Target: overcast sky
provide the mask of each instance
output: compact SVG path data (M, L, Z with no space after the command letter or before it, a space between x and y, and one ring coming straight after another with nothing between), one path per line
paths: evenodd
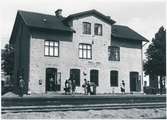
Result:
M160 26L165 25L165 0L133 0L79 0L5 0L0 2L0 34L1 48L3 48L5 43L8 43L10 37L17 11L18 10L23 10L36 12L54 15L54 11L58 9L59 8L63 9L63 16L67 16L74 13L81 12L86 10L95 9L108 16L112 16L110 17L117 22L115 24L126 25L133 29L148 39L151 40L154 35L158 30Z

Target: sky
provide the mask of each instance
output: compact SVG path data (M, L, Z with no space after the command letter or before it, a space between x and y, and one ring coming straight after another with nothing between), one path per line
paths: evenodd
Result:
M0 34L1 48L3 48L5 44L9 41L13 27L17 11L18 10L23 10L36 12L53 15L56 10L60 8L63 9L63 16L67 16L71 14L88 10L93 9L95 9L108 16L111 16L112 19L116 21L116 24L129 26L131 28L146 38L151 41L151 40L154 36L154 35L163 24L164 27L165 23L165 6L166 8L165 0L5 0L0 2Z

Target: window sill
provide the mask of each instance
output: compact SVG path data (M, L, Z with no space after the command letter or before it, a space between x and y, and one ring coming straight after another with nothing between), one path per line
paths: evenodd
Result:
M109 60L107 61L114 62L120 62L120 60Z
M92 58L80 58L78 59L87 60L92 60Z
M81 34L80 37L92 37L92 35L90 34Z
M58 56L54 56L44 55L44 57L60 57Z
M93 35L95 36L99 36L99 37L103 35Z
M91 32L90 34L82 33L82 35L91 35Z

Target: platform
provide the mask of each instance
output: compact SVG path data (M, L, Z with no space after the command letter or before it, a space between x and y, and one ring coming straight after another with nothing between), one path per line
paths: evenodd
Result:
M105 94L91 95L87 95L79 94L73 95L51 94L36 94L32 95L26 95L22 97L16 96L2 96L2 106L22 106L45 105L67 105L71 104L71 105L90 104L111 104L128 103L145 103L166 102L166 95L155 95L133 94L124 94L126 95L118 94Z

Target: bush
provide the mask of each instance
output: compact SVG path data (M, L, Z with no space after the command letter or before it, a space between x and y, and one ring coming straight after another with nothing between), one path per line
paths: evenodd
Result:
M159 88L155 88L151 87L147 86L149 87L145 87L143 88L144 92L144 93L149 94L159 94L160 93L160 89ZM166 89L164 87L162 90L162 94L166 94Z
M7 85L3 85L1 89L1 95L3 95L8 92L12 92L13 90L13 86Z

